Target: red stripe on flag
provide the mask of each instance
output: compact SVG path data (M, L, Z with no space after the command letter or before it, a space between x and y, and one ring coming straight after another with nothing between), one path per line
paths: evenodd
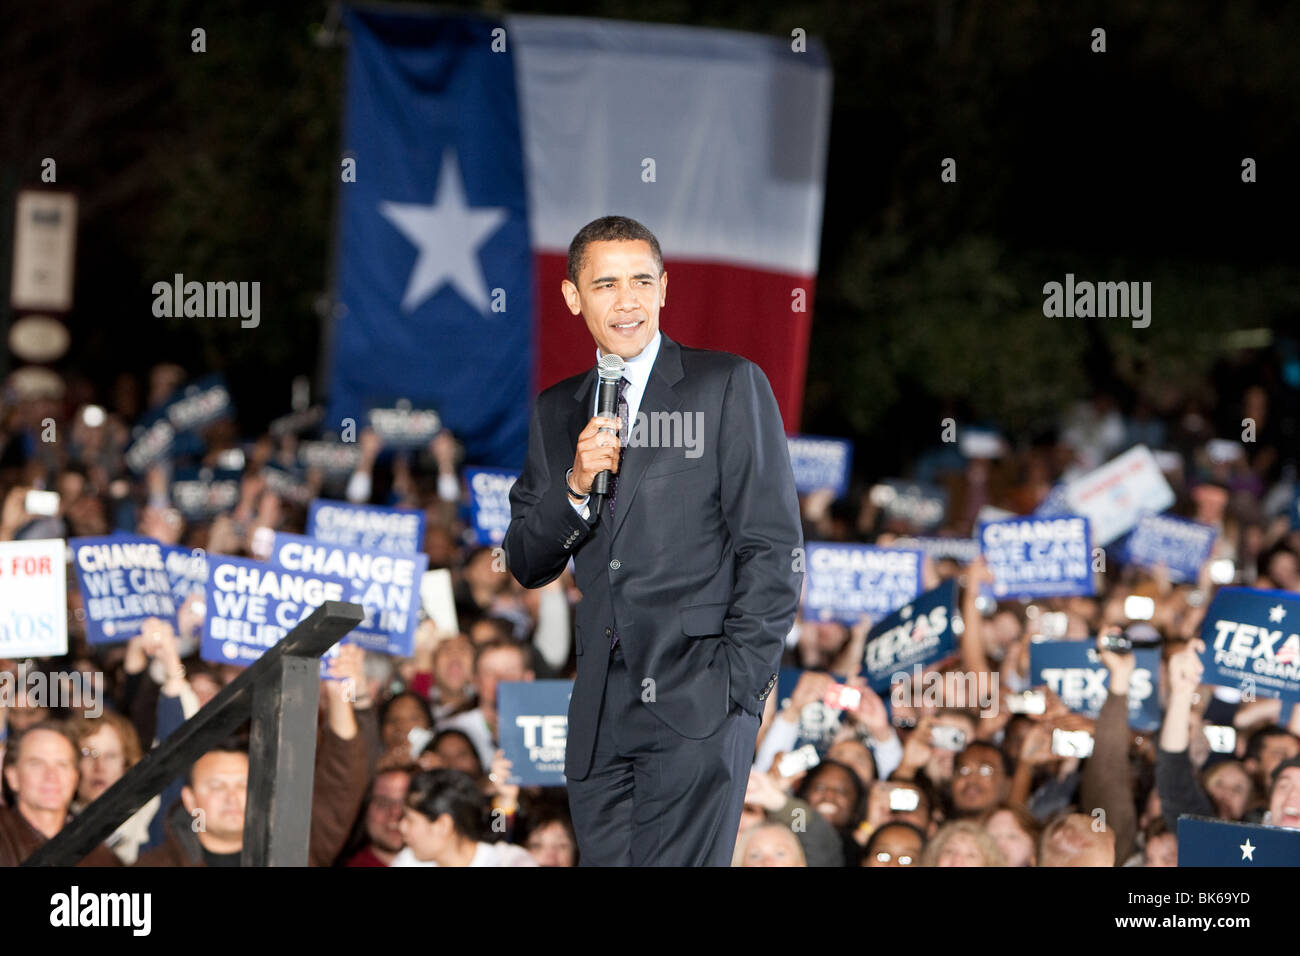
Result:
M732 352L752 360L767 374L781 411L787 433L796 433L799 429L815 283L813 278L732 265L694 262L665 262L669 278L667 304L660 314L660 329L682 345ZM534 329L536 364L535 384L541 389L595 365L595 345L582 317L570 314L560 290L568 266L564 254L534 254L537 283L538 319ZM795 289L805 290L804 312L792 311Z

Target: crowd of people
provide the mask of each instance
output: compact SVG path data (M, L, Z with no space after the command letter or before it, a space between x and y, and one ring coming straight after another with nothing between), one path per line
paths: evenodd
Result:
M1063 411L1057 428L1030 441L1011 437L987 457L967 457L942 442L915 463L915 475L946 487L947 509L940 528L923 530L873 503L870 450L857 449L858 479L849 495L802 494L805 541L889 543L916 533L968 539L985 507L1029 514L1056 484L1140 443L1161 451L1161 465L1178 498L1172 511L1217 529L1214 551L1198 581L1174 582L1165 572L1112 563L1096 575L1097 595L1024 602L981 602L978 585L992 578L983 560L926 559L927 581L958 579L965 625L950 673L987 676L1000 693L990 707L949 700L914 705L881 698L859 676L866 627L800 618L790 632L783 666L801 670L794 687L768 697L734 855L738 866L1167 866L1177 864L1177 820L1184 813L1300 829L1300 707L1203 684L1197 634L1215 588L1227 583L1300 592L1300 533L1292 528L1296 477L1276 392L1252 384L1211 404L1202 394L1158 407L1101 395ZM464 465L454 436L445 430L419 451L395 452L362 428L350 471L301 468L295 428L275 427L247 442L231 418L207 426L187 461L159 461L136 474L124 460L134 425L164 405L187 380L181 367L161 364L143 385L123 374L106 396L75 376L6 396L0 428L0 541L131 532L215 554L251 556L262 529L303 533L312 497L417 508L427 515L423 552L452 575L459 631L421 621L412 658L394 658L344 645L322 686L310 832L310 863L322 866L572 866L580 862L563 788L515 786L499 739L496 688L502 682L573 676L572 609L580 596L570 573L532 592L514 582L496 549L475 540L464 520ZM152 618L125 644L88 645L80 593L68 575L68 656L39 662L0 661L0 668L103 675L104 708L95 715L23 699L0 701L0 746L4 747L0 866L21 863L219 692L240 670L198 658L203 609L186 602L175 619ZM88 865L238 866L243 840L249 758L246 731L206 752L84 860ZM1028 652L1048 615L1064 623L1058 637L1094 642L1109 676L1106 702L1093 718L1069 710L1049 687L1039 713L1012 712L1008 699L1029 689ZM1158 731L1130 730L1128 698L1135 657L1104 646L1099 637L1119 632L1155 641L1161 651ZM185 513L170 491L180 468L227 469L235 450L242 461L235 500L211 514ZM813 760L791 761L810 710L820 709L832 682L860 690L856 704L837 713ZM1054 753L1053 730L1087 731L1095 742L1088 758ZM25 509L33 488L59 492L57 514L31 514ZM1151 598L1150 620L1129 620L1125 597ZM1236 728L1233 746L1211 748L1206 726ZM1249 442L1224 429L1241 418L1254 423Z

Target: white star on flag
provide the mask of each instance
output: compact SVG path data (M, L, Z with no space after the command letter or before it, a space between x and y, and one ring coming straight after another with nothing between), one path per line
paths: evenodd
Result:
M390 202L379 203L379 212L418 248L418 255L408 281L401 306L409 314L449 282L465 301L483 315L489 308L489 292L477 252L508 218L509 210L503 207L471 207L467 205L464 187L454 149L445 152L436 195L431 205Z
M1257 847L1252 846L1248 837L1246 842L1238 847L1242 852L1242 860L1249 860L1253 863L1253 852Z
M1280 603L1269 609L1269 613L1270 623L1280 623L1284 619L1286 612L1285 608Z

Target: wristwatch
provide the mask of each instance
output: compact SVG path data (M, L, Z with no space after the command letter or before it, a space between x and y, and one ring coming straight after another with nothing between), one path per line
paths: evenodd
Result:
M578 502L585 502L588 498L590 494L582 494L575 491L570 484L571 477L573 469L571 468L566 472L565 479L566 489L569 497Z

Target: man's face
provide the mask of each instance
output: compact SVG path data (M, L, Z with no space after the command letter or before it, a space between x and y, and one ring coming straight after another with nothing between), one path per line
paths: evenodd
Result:
M867 746L856 740L846 739L838 742L829 748L826 754L828 758L847 764L854 770L865 787L870 787L875 777L875 768L874 759L871 752Z
M483 653L478 662L476 681L483 709L490 712L495 710L498 684L504 682L516 682L532 680L533 674L525 668L520 653L513 649L499 648Z
M122 776L125 771L125 757L122 743L115 729L105 724L101 729L83 739L80 760L81 779L78 793L82 801L89 802L97 798Z
M989 746L970 746L956 757L952 786L953 802L957 810L964 814L980 813L997 804L1001 798L1005 777L999 752Z
M1282 772L1274 786L1270 804L1270 821L1272 825L1296 829L1300 829L1300 768L1290 766Z
M1284 736L1279 734L1268 737L1261 746L1258 760L1259 776L1265 782L1271 780L1273 771L1284 761L1300 755L1300 743L1294 736Z
M78 756L70 740L59 733L43 729L29 732L23 738L20 745L21 749L14 765L6 770L6 779L16 795L19 806L33 811L66 813L77 787L78 779Z
M618 355L627 360L639 354L657 333L659 312L666 302L667 273L659 271L649 243L642 239L588 242L576 285L566 278L562 284L562 291L571 314L582 315L593 338L603 353Z
M450 693L460 693L470 681L473 665L473 651L471 642L463 637L458 636L444 640L435 651L434 668L435 679L439 687Z
M874 840L870 856L863 865L869 867L896 867L919 866L922 848L922 842L919 836L911 830L900 826L891 827L887 825Z
M248 756L242 752L217 752L206 754L196 762L193 772L193 784L182 790L182 801L193 818L199 810L203 811L203 829L214 838L222 840L242 840L248 775Z
M383 850L396 853L403 845L400 823L405 810L405 799L409 784L409 775L404 772L381 773L374 782L371 800L368 807L365 824L367 835L371 842Z

